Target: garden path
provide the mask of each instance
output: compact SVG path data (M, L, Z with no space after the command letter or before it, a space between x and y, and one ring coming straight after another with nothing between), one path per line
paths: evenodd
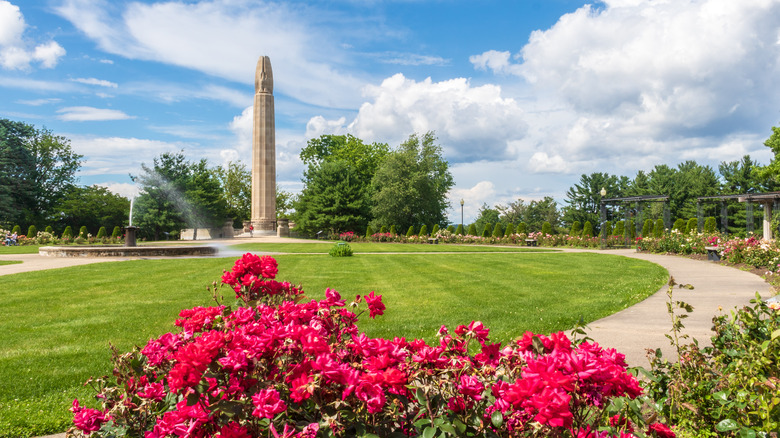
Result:
M758 291L763 299L774 295L769 285L754 274L719 264L676 256L641 253L631 250L591 250L563 249L567 252L594 252L618 255L650 261L666 268L677 283L694 285L693 290L674 288L674 299L685 301L693 306L694 310L684 322L684 333L699 340L700 345L708 345L711 334L711 320L713 316L748 304ZM664 335L670 331L671 323L666 306L666 285L657 292L638 304L612 315L590 323L587 331L589 336L603 346L615 348L625 355L629 366L649 366L646 355L646 348L661 348L665 357L676 360L675 352ZM81 265L92 263L125 260L130 258L63 258L43 257L36 254L0 255L0 260L21 260L22 264L0 265L0 275ZM266 238L253 238L265 242L279 241L290 242L291 239ZM65 438L63 433L42 438Z

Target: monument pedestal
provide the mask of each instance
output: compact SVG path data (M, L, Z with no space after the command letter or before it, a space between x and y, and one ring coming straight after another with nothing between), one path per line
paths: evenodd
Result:
M275 220L271 219L262 218L259 220L252 220L252 226L254 227L253 234L258 235L266 236L267 235L272 236L276 235L276 227Z

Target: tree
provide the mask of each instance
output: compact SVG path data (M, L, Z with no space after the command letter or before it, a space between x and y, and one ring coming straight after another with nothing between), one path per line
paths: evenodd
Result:
M770 163L766 166L756 169L756 177L764 184L770 187L770 190L777 190L777 187L780 186L780 127L775 127L771 127L772 133L768 139L764 143L765 146L771 149L773 157Z
M441 223L446 221L445 213L449 206L447 194L453 185L453 181L448 162L442 158L442 147L434 143L436 139L432 131L422 135L411 135L408 140L400 145L399 149L389 153L377 170L372 182L374 190L372 213L377 221L387 223L396 223L402 226L430 223Z
M496 205L495 208L500 214L500 219L503 224L516 224L522 221L525 216L527 207L522 199L518 199L517 201L511 202L506 206L500 205Z
M80 167L82 156L73 152L68 139L55 135L48 129L37 129L26 123L0 119L0 224L9 224L15 222L30 224L37 222L43 222L54 214L54 207L74 185L76 180L76 173Z
M541 231L545 221L551 225L551 234L554 233L559 226L561 221L561 217L557 208L557 204L552 197L547 196L540 200L535 200L530 202L527 207L523 219L530 231Z
M129 216L130 201L124 197L113 193L104 187L95 185L87 187L76 187L70 190L56 208L60 213L57 226L61 229L68 225L75 227L82 223L91 231L97 230L102 226L107 228L127 223Z
M493 227L492 236L498 238L503 238L504 236L504 231L501 225L501 223L496 223L494 229Z
M567 191L565 201L568 205L563 208L563 223L569 225L576 220L582 223L589 221L593 224L600 224L600 203L602 198L600 193L602 188L606 190L608 198L624 197L631 184L627 177L621 177L604 173L593 173L589 175L581 174L580 181Z
M469 225L467 235L472 236L477 236L477 232L476 225L473 223Z
M296 204L296 229L307 234L312 234L322 230L326 230L333 234L349 231L355 231L362 235L367 228L370 211L369 199L364 193L367 188L355 174L355 170L342 161L323 163L317 167L308 169L304 175L304 188L300 195Z
M296 199L295 195L289 192L282 190L277 184L276 189L276 210L277 218L290 218Z
M251 219L251 173L245 164L240 162L237 163L232 161L227 163L224 167L215 167L213 170L215 178L219 181L221 194L227 209L226 216L233 218L234 222L240 224ZM279 210L277 201L277 215Z
M491 208L484 202L483 205L479 208L478 212L478 216L475 222L475 225L478 231L484 230L486 224L493 224L499 222L499 210Z
M190 165L185 192L186 201L183 206L185 219L188 225L194 229L193 239L197 239L198 228L219 227L223 225L228 213L228 207L223 194L220 182L213 169L209 169L207 161L203 159L198 162Z

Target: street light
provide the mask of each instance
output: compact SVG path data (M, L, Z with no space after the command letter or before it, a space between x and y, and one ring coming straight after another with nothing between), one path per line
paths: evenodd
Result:
M604 249L606 246L606 238L607 238L605 230L606 218L606 205L604 199L607 193L605 187L602 187L600 191L601 198L600 203L600 222L601 244L601 249Z
M464 199L461 199L460 201L462 217L461 218L461 229L463 230L464 215L463 214L464 202L465 204Z

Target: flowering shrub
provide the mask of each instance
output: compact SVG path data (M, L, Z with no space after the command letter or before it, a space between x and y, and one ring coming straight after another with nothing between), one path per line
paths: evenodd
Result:
M348 242L355 240L359 237L355 232L351 231L347 232L341 233L338 236L339 240L340 240Z
M700 233L683 234L676 231L672 231L660 238L643 238L637 241L637 249L645 251L661 253L686 254L706 254L705 247L718 247L721 259L729 263L738 264L743 263L757 268L764 267L768 268L771 273L780 270L780 250L774 242L768 242L753 236L745 238L735 238L727 240L719 234L708 235Z
M623 354L588 342L574 343L561 332L548 336L529 334L506 346L490 342L488 329L479 322L458 326L452 334L442 325L438 344L430 345L421 340L369 338L357 329L358 317L367 310L370 318L382 315L386 309L381 296L373 292L348 304L335 290L327 289L323 300L306 300L299 288L276 280L277 264L273 258L246 254L221 279L234 290L241 305L234 309L223 304L183 310L174 324L181 330L150 340L145 347L123 354L114 353L114 384L102 379L94 380L101 409L86 408L73 401L74 427L67 434L72 437L96 436L101 437L128 436L155 438L180 436L235 438L265 437L408 436L539 437L675 436L667 427L656 423L645 426L636 403L642 391L635 377L627 372Z
M652 398L660 402L666 415L681 427L695 432L697 436L715 436L716 431L725 434L716 436L764 437L775 436L780 428L780 304L763 302L758 293L751 306L747 306L729 315L720 315L713 318L715 334L712 338L712 346L701 348L696 343L682 346L677 343L678 361L670 362L657 353L652 359L647 388ZM693 310L687 304L669 307ZM711 435L699 435L704 431L712 431Z
M353 251L349 244L345 242L337 242L329 251L329 255L333 257L350 257L353 255Z

